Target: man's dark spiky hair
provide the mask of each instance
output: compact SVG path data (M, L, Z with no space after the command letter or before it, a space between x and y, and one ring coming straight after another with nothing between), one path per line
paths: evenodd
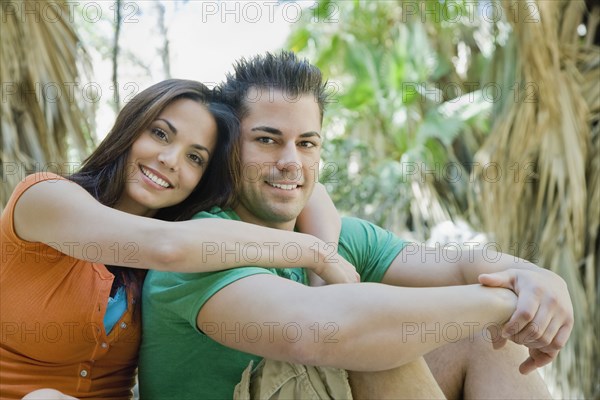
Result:
M242 58L234 64L234 72L227 74L224 82L216 88L216 93L219 98L227 103L236 111L238 118L242 119L248 113L247 98L249 89L254 87L272 90L277 89L282 91L293 98L300 94L311 93L318 104L322 119L327 98L325 91L326 82L322 80L321 71L307 60L298 58L295 53L288 51L283 51L277 54L267 53L255 56L249 59Z

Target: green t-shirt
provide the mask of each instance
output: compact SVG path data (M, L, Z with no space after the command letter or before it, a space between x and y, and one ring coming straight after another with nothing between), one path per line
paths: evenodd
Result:
M149 271L145 280L143 291L143 337L140 352L139 369L140 395L143 400L184 399L231 399L235 385L239 382L243 371L251 360L260 361L260 357L228 348L211 339L198 330L196 323L197 316L202 307L210 297L226 286L240 279L257 274L272 274L306 284L307 276L303 268L274 269L255 267L244 267L209 273L177 273ZM391 263L405 246L405 242L389 232L366 221L355 218L342 218L342 228L338 248L338 253L356 267L362 282L380 282ZM209 212L198 213L194 218L218 218L240 220L234 212L214 208ZM218 244L228 250L225 257L234 257L242 251L234 243ZM239 329L226 334L235 335L243 334L244 326ZM215 251L209 244L203 244L207 251Z

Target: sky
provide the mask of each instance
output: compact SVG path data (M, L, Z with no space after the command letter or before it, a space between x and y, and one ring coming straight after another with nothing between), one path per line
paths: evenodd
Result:
M224 78L225 72L231 70L232 63L238 58L282 48L289 33L303 14L312 12L313 1L287 3L274 1L238 1L162 0L165 9L165 24L169 44L171 77L198 80L212 87ZM160 56L164 40L159 28L157 6L155 1L133 1L123 0L121 8L122 27L119 42L121 54L119 58L119 84L121 100L126 101L145 88L166 78ZM107 133L114 121L115 115L111 102L115 92L112 82L112 61L109 56L114 34L115 5L113 1L79 1L74 16L78 31L88 52L92 58L94 84L102 91L102 95L90 96L97 100L96 135L99 140Z

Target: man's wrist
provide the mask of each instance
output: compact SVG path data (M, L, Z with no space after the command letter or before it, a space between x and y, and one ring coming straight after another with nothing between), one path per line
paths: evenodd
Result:
M486 290L491 291L496 300L494 304L494 308L497 312L498 319L496 322L500 324L503 324L508 321L515 311L517 306L517 296L512 290L504 288L488 287L482 287Z

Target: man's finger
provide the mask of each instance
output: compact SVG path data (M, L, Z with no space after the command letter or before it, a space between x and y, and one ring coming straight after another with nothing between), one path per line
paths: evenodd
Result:
M492 325L487 327L488 334L490 339L492 343L493 348L496 350L502 348L506 344L507 340L501 336L501 327L500 327L496 325Z
M493 348L496 350L503 348L506 344L508 340L505 338L500 337L497 339L492 341Z
M572 325L565 324L560 327L552 342L549 347L550 348L557 351L564 347L570 335L572 329Z
M557 353L552 354L548 354L537 349L530 349L530 356L520 365L519 370L521 374L526 375L538 368L543 366L551 362L555 357Z
M506 338L517 335L535 318L540 306L540 303L538 298L530 293L526 292L518 295L517 308L507 323L503 327L502 336Z
M497 287L501 287L513 290L514 292L514 274L510 271L503 271L497 273L487 274L483 274L479 275L478 279L481 284L486 286Z
M546 348L549 350L560 350L561 347L557 347L556 344L553 344L561 326L561 322L555 318L550 323L544 330L540 329L538 334L533 338L531 338L535 340L530 340L531 344L528 344L528 347L542 349L543 352Z

